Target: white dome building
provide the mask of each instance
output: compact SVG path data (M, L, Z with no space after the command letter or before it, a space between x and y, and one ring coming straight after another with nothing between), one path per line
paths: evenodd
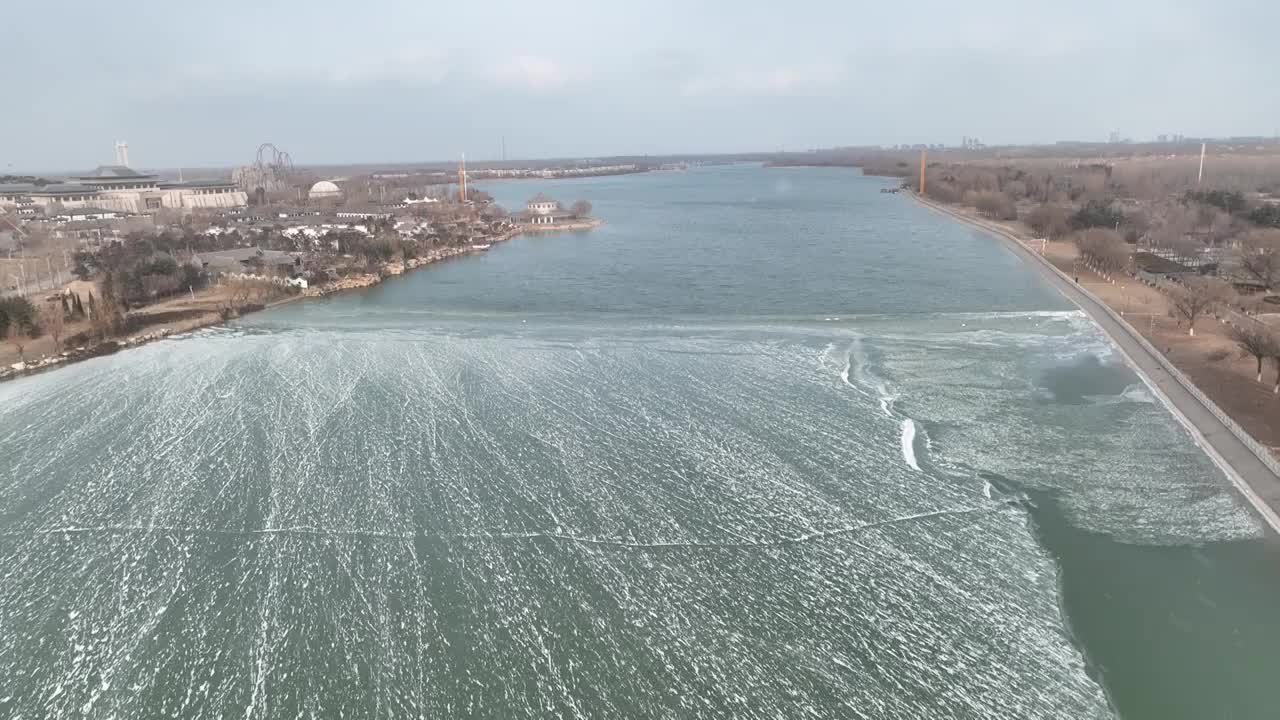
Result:
M341 199L343 193L336 184L330 181L319 181L312 186L308 194L310 200Z

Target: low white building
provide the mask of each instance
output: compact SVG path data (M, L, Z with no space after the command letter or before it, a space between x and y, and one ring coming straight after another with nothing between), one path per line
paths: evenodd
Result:
M233 208L247 206L248 196L229 181L207 180L184 182L161 182L156 175L141 173L122 165L99 166L92 173L72 178L71 182L38 185L27 183L0 185L0 203L35 205L47 215L54 215L65 210L85 208L95 208L133 214L153 212L165 209L191 210L202 208Z
M183 210L239 207L247 205L247 195L229 181L209 180L182 182L161 182L156 175L144 174L122 165L101 166L90 174L73 178L76 183L98 190L101 207L137 213L167 209Z
M526 203L526 209L531 214L548 215L560 209L560 203L547 197L540 192Z
M392 212L376 210L339 210L334 213L334 216L339 219L372 220L384 220L389 219L393 216Z
M0 203L9 204L18 207L34 207L44 211L48 208L75 208L98 204L100 193L95 189L78 184L66 183L55 183L44 185L37 185L29 183L0 184Z
M519 223L531 225L552 225L573 219L573 213L562 209L560 203L540 193L527 202L525 211L513 217Z
M53 216L53 220L63 222L94 221L116 219L121 216L118 211L109 209L89 207L81 207L77 208L63 208L57 215Z

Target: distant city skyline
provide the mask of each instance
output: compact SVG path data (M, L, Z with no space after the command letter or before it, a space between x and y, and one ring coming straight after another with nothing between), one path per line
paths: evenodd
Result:
M10 55L9 109L0 116L0 173L81 169L111 162L116 141L128 141L133 165L152 168L225 167L249 163L259 143L274 142L302 165L439 161L465 155L477 161L508 159L793 150L849 145L960 144L965 137L990 145L1126 138L1275 135L1280 97L1269 89L1274 75L1271 31L1280 21L1280 8L1252 2L1110 3L1091 0L1044 9L1009 0L962 5L930 0L910 4L803 2L785 8L758 2L684 4L663 0L636 9L565 0L490 3L483 8L372 0L356 7L322 2L224 0L216 10L143 0L128 14L107 5L49 6L27 3L8 9L0 35Z

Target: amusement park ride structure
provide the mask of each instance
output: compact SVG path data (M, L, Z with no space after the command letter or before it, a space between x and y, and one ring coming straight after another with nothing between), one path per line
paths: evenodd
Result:
M233 181L249 195L252 202L259 203L263 202L267 194L290 190L295 170L293 162L288 152L279 149L271 143L264 143L259 146L254 164L241 167L233 171Z

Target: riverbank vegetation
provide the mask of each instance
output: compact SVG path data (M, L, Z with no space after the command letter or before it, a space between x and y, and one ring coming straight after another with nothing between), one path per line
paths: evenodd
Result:
M116 347L138 337L149 338L219 322L300 296L317 296L370 285L409 269L457 255L481 251L524 230L593 227L599 222L589 217L592 205L583 199L572 204L572 220L551 228L520 226L483 191L470 190L467 203L449 201L415 204L398 215L386 214L348 220L239 225L190 222L149 232L135 231L113 241L82 247L71 254L75 281L57 290L0 300L0 378L22 371L32 362L54 363L91 354L95 346Z
M986 219L1010 223L1037 238L1068 241L1078 248L1080 256L1100 270L1115 274L1151 271L1179 282L1185 276L1200 276L1227 287L1231 303L1246 312L1269 308L1260 304L1266 299L1275 304L1280 276L1280 154L1212 157L1206 177L1200 179L1198 158L1027 158L931 161L924 170L924 196L937 201L969 208ZM904 178L903 187L916 189L919 170L903 155L866 162L864 171Z

